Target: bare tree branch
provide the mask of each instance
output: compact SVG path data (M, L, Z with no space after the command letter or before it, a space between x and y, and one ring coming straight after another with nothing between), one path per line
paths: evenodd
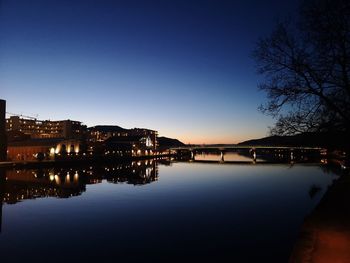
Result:
M266 92L268 101L265 105L260 106L260 110L275 117L277 121L271 132L277 134L293 134L308 131L332 130L334 129L350 131L350 2L345 0L304 0L301 5L299 21L293 24L289 23L279 23L269 37L264 38L259 41L253 55L257 63L257 69L259 73L265 76L265 81L259 85L259 89Z

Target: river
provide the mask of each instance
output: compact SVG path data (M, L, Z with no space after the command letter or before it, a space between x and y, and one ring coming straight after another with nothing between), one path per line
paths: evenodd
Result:
M81 167L18 170L10 169L1 171L2 219L0 238L0 262L185 262L287 262L304 219L318 203L329 186L337 176L323 166L314 164L237 164L165 161L148 160L102 165L89 165Z

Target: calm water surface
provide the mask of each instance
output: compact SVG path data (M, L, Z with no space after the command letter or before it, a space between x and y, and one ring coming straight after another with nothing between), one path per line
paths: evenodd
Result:
M319 201L336 175L318 166L310 165L249 165L186 163L174 163L160 164L154 161L111 165L104 167L89 167L69 169L2 171L2 175L8 178L1 183L2 199L2 227L0 235L0 262L170 262L287 262L290 253L304 218Z

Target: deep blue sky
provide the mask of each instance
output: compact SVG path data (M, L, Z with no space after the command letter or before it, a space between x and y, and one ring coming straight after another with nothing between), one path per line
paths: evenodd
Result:
M186 143L231 143L266 135L274 120L259 113L257 107L265 101L265 94L256 90L259 77L256 73L251 53L258 38L270 33L276 21L295 11L298 1L254 1L250 0L240 1L145 1L101 1L0 0L0 97L8 101L7 111L31 115L39 114L38 119L72 119L81 121L89 126L100 124L116 124L127 128L144 127L158 130L160 135L178 138Z

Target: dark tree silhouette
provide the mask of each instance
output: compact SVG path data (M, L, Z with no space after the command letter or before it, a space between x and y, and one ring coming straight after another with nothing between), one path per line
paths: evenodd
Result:
M294 22L279 23L270 36L260 39L253 54L259 71L266 78L258 87L267 93L268 100L267 104L260 107L263 112L271 115L277 119L275 126L271 130L271 134L288 135L306 132L339 131L350 133L350 0L308 0L301 2L298 17Z

